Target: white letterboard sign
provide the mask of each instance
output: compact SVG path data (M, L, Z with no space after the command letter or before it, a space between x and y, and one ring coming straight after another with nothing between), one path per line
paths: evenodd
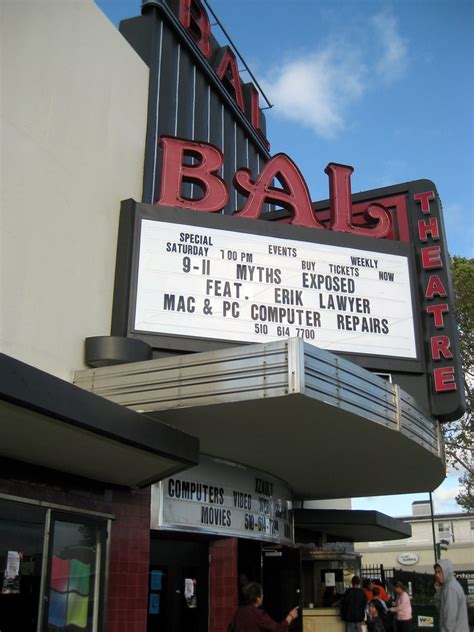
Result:
M294 544L292 497L290 490L279 480L269 475L223 460L201 455L199 465L152 486L151 528L184 531L196 531L255 539L277 543Z
M318 347L332 351L416 359L416 348L411 290L407 257L352 248L152 220L141 219L139 262L134 330L144 332L243 342L263 342L298 336Z

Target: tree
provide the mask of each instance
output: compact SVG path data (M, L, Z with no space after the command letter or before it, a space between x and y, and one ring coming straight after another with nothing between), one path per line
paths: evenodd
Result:
M466 472L460 477L459 481L461 485L461 489L460 493L455 497L456 501L464 510L469 511L474 511L474 478L472 472L468 471L464 471Z
M467 511L474 511L474 441L473 437L474 421L473 413L474 407L474 259L468 259L463 257L453 256L450 261L455 298L459 340L467 403L467 411L461 419L445 424L443 429L445 438L447 459L455 468L462 466L465 471L459 480L462 490L455 500Z

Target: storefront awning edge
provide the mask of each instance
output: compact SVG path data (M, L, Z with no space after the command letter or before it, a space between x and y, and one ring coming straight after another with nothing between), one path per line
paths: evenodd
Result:
M116 404L9 356L0 353L0 456L41 466L99 481L129 487L141 487L197 464L199 460L199 441L196 437Z
M339 538L343 541L353 542L359 541L362 536L364 541L393 540L407 538L412 535L411 526L400 520L377 511L367 510L308 509L294 509L294 516L295 528L307 531L323 533Z

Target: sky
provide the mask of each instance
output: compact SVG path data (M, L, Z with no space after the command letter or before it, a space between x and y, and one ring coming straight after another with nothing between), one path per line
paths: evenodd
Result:
M273 105L266 111L267 133L272 153L285 152L294 160L304 175L314 201L328 198L328 184L324 169L330 161L353 166L352 193L424 178L432 180L437 187L443 206L449 254L472 258L474 254L474 2L470 0L210 0L211 6ZM393 516L410 514L412 501L427 499L427 494L355 499L352 507L359 509L376 509ZM141 0L95 0L115 26L122 19L140 15ZM454 499L457 492L459 472L453 472L433 495L435 512L459 511ZM217 25L212 32L222 45L226 39Z

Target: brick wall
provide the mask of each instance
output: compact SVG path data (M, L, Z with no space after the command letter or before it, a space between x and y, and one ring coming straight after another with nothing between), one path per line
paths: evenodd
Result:
M136 491L109 488L103 485L79 479L57 472L21 463L0 459L0 491L9 495L38 500L47 504L52 503L70 507L72 512L75 508L115 515L116 519L112 521L112 527L110 547L109 588L106 598L106 632L147 632L147 606L150 536L150 513L151 493L150 488Z
M222 632L227 630L227 626L231 619L237 607L238 567L238 538L227 538L211 542L209 547L210 557L209 592L209 632Z
M109 584L107 612L107 632L146 632L147 627L148 583L150 539L150 489L137 493L114 491L113 498L114 512L117 518L112 527L112 536L110 553Z

